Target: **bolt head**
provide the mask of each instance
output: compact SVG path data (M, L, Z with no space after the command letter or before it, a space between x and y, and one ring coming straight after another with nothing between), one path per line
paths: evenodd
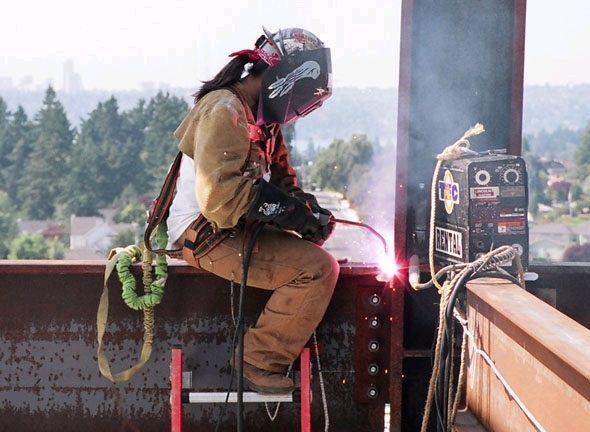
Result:
M378 398L377 397L379 392L378 392L377 388L373 387L370 387L367 391L367 396L372 399Z
M377 317L373 317L370 321L369 324L370 328L375 329L379 327L380 326L380 322L378 318Z
M379 305L381 301L380 295L374 294L370 297L370 303L375 306Z
M379 349L379 342L374 340L369 342L368 347L369 351L374 352L378 351Z

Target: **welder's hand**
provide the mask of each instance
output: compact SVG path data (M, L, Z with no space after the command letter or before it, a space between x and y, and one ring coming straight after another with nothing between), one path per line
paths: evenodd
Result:
M301 190L297 191L293 193L294 198L295 197L305 204L311 209L313 213L320 213L321 208L318 202L316 197L311 193L307 193Z
M334 219L332 215L329 215L322 213L316 214L316 216L320 222L320 229L308 235L304 235L303 238L316 244L322 246L332 233L334 229L335 225Z
M316 197L312 194L301 191L299 191L292 194L308 206L316 216L320 222L320 229L317 231L303 236L305 239L321 246L331 235L335 226L334 217L330 211L320 206Z
M308 236L312 236L321 229L320 221L314 215L309 206L298 199L285 193L275 186L261 179L258 185L258 193L252 205L247 214L247 217L265 222L272 222L282 229L296 231L304 237Z

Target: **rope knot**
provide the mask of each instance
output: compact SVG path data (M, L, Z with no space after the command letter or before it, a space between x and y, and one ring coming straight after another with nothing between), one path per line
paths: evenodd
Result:
M442 161L454 160L460 158L464 154L468 153L470 148L470 143L468 138L478 135L485 132L485 128L481 123L477 123L472 127L465 132L461 138L451 145L445 148L441 153L436 156L437 160Z

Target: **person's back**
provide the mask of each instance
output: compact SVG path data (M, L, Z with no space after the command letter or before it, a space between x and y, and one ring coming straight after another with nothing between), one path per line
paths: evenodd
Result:
M319 246L328 238L334 227L330 212L320 207L314 197L298 188L295 170L289 164L288 150L278 123L295 120L303 112L311 112L331 93L329 74L329 50L311 33L298 29L288 29L258 40L256 49L239 51L213 80L206 82L196 96L196 104L175 132L183 155L176 190L167 221L170 243L195 249L198 236L194 222L201 213L217 232L232 232L223 241L189 262L228 280L241 280L248 220L266 223L259 237L249 265L248 286L274 291L256 324L246 332L244 342L244 375L253 390L274 393L292 391L293 381L283 373L298 355L325 313L337 280L339 267L337 261ZM285 70L284 78L264 74L270 66L275 73L293 65L294 71ZM306 84L297 94L299 82ZM282 57L289 57L289 62L281 62Z

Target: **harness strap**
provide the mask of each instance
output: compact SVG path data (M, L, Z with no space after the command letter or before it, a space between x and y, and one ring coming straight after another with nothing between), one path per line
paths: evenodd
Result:
M196 243L197 233L194 229L189 229L186 234L184 245L182 249L182 256L185 261L190 265L196 268L201 268L198 260L194 253L196 247Z
M168 250L165 248L152 249L151 242L152 234L159 224L168 217L169 209L175 196L177 179L179 175L181 162L183 153L179 151L172 164L168 172L159 195L153 202L150 210L148 213L147 226L144 235L144 244L148 250L157 254L167 254L180 252L182 249L176 249Z
M108 281L120 257L125 256L136 257L138 252L136 246L132 246L125 248L118 248L112 251L106 265L103 289L100 299L97 315L97 340L98 344L97 351L98 364L100 372L103 376L113 383L124 382L130 379L144 366L151 356L153 341L153 323L150 329L146 325L141 353L138 362L133 366L120 372L114 374L111 370L109 361L106 355L103 340L107 325L109 305L109 296ZM143 310L144 314L144 322L149 321L153 322L153 308Z

